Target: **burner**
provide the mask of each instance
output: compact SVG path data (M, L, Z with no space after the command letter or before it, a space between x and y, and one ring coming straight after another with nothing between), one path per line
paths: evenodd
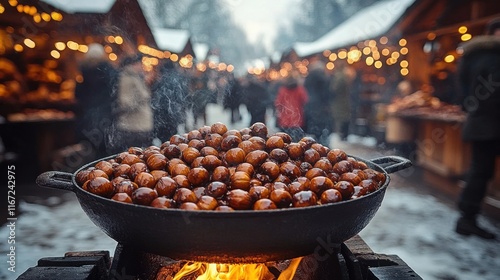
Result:
M17 279L23 280L28 279L117 279L143 280L152 279L173 279L174 275L188 262L175 260L167 257L138 251L134 248L118 244L111 262L108 251L70 252L63 257L47 258L40 259L37 266L30 268ZM394 279L402 280L409 279L416 280L421 279L405 262L395 255L376 254L370 248L358 235L342 244L318 251L301 259L293 278L302 280L325 279L352 279L361 280ZM265 265L269 271L267 279L278 279L279 275L291 264L292 260L266 262ZM196 279L196 272L181 279Z

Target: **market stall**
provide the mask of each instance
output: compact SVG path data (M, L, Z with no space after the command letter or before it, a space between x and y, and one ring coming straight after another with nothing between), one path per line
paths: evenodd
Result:
M29 169L36 173L44 170L53 169L59 149L75 144L74 133L75 87L82 79L79 69L79 63L88 50L91 43L102 44L111 63L117 63L123 56L137 52L138 45L157 46L147 22L137 1L119 0L72 2L46 0L42 1L21 1L11 0L0 5L0 136L6 151L17 154L20 162L28 164Z
M388 113L389 143L412 143L415 161L424 171L424 177L428 182L453 194L458 195L460 187L468 171L470 158L470 145L462 141L462 128L466 115L461 109L457 74L457 69L462 52L461 46L475 36L484 34L486 24L491 20L500 16L500 8L495 1L462 1L460 5L453 1L433 1L421 0L403 18L399 25L402 36L407 42L408 52L407 59L409 63L406 79L413 87L413 93L390 104ZM500 184L498 179L500 172L500 158L497 162L496 178L486 200L488 204L498 208L500 199ZM408 128L397 131L398 126ZM389 126L389 121L396 125ZM425 90L429 94L421 94Z

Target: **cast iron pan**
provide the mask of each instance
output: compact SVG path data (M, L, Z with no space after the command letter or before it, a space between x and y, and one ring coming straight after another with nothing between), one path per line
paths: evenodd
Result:
M370 160L356 159L364 162L371 168L384 173L387 179L381 188L370 194L357 199L331 204L300 208L293 208L262 211L242 210L231 212L197 211L189 211L177 209L162 209L118 202L92 194L80 188L75 181L75 176L79 171L95 165L98 161L109 159L113 156L90 163L82 167L73 174L53 171L46 172L38 176L36 181L39 186L72 191L76 194L81 207L91 220L108 235L118 242L141 251L160 255L180 260L204 261L222 263L249 262L262 262L288 259L311 254L318 254L318 257L325 256L334 247L359 233L371 220L379 208L390 180L389 174L410 167L412 162L404 158L392 156L383 157ZM386 165L383 169L379 164Z

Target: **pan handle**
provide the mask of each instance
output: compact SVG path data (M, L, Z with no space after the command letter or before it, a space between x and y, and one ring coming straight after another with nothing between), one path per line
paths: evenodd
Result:
M377 158L370 160L370 161L376 164L379 164L388 174L392 173L408 168L412 166L412 162L409 160L405 158L398 156L385 156Z
M39 186L49 188L59 189L63 190L74 191L74 185L72 181L72 174L70 173L55 171L49 171L41 174L37 177L36 182Z

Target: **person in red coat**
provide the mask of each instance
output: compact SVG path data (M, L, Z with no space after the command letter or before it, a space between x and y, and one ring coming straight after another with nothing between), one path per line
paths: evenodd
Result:
M309 98L306 90L303 86L299 85L296 78L290 75L282 86L279 88L277 96L274 103L277 117L277 124L280 129L288 134L292 137L293 141L297 141L304 137L304 133L303 129L305 125L304 105L307 103Z

